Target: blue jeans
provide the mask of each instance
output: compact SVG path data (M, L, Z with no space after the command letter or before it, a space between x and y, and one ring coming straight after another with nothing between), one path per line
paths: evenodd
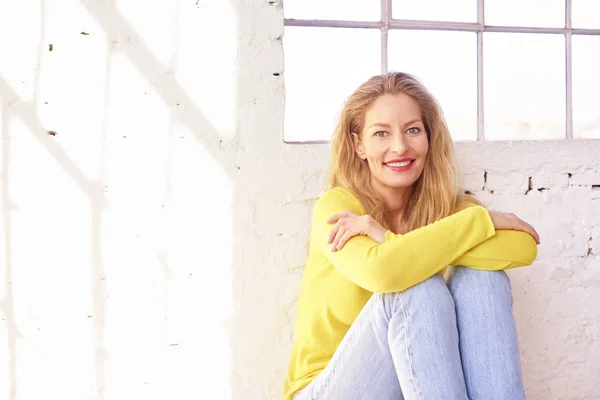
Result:
M373 295L352 325L325 369L306 387L295 396L294 400L444 400L483 399L519 400L525 398L521 372L516 326L512 312L512 295L508 276L502 271L481 271L458 266L447 284L439 274L402 292Z

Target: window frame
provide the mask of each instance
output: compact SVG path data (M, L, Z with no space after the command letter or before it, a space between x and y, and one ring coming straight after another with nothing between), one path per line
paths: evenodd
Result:
M483 37L485 32L508 33L559 34L565 35L565 71L566 75L565 84L566 94L565 103L566 126L565 137L559 140L573 140L572 81L572 35L583 35L600 36L600 29L572 28L572 0L565 0L565 26L561 28L514 26L485 25L484 10L485 0L477 0L477 22L458 22L397 19L392 18L392 0L380 0L381 15L380 21L317 20L284 18L284 26L305 27L349 28L362 29L379 29L381 34L381 74L388 72L388 33L390 29L407 30L422 30L475 32L477 37L477 141L485 141L484 122L484 104L483 65ZM283 140L287 143L329 143L327 140L287 141Z

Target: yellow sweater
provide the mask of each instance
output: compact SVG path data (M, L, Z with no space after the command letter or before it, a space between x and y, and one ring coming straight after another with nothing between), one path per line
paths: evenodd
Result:
M358 199L347 189L335 188L322 195L314 207L309 252L299 296L296 319L296 336L284 388L284 399L291 399L295 393L307 385L325 368L348 329L373 293L395 292L404 290L427 279L451 265L459 265L482 270L502 270L531 264L537 255L537 244L528 233L504 230L496 231L488 213L483 207L473 205L446 218L403 235L386 232L385 243L380 244L365 236L357 236L349 240L341 250L333 253L327 239L333 226L325 223L331 216L348 209L361 216L366 213Z

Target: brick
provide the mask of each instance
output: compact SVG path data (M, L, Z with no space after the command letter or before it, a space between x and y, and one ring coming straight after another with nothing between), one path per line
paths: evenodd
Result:
M573 185L586 185L584 186L600 185L600 171L594 170L589 170L589 169L579 173L573 173L570 179L570 184Z
M482 170L481 172L475 173L464 174L463 178L462 189L475 193L483 190L484 186L484 173Z
M532 185L534 190L551 189L549 190L563 189L567 188L569 184L569 177L567 173L551 172L540 172L538 173L534 173L532 177Z
M591 239L589 244L591 249L591 253L594 255L600 255L600 226L596 226L591 229Z
M486 188L488 190L496 193L515 194L524 194L527 192L529 185L529 175L523 174L524 173L513 172L503 173L499 171L488 171L487 175Z

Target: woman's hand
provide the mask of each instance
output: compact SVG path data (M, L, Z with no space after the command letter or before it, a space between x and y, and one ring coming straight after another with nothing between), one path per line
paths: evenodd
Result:
M510 230L521 231L529 233L534 239L539 246L540 243L540 239L538 234L536 230L529 224L518 218L515 214L492 211L488 211L493 223L496 230Z
M359 216L350 211L346 211L334 215L326 222L329 224L335 224L328 238L328 244L332 244L332 251L334 252L342 248L349 239L355 236L360 235L366 236L379 243L385 243L385 237L386 229L370 216L366 215Z

